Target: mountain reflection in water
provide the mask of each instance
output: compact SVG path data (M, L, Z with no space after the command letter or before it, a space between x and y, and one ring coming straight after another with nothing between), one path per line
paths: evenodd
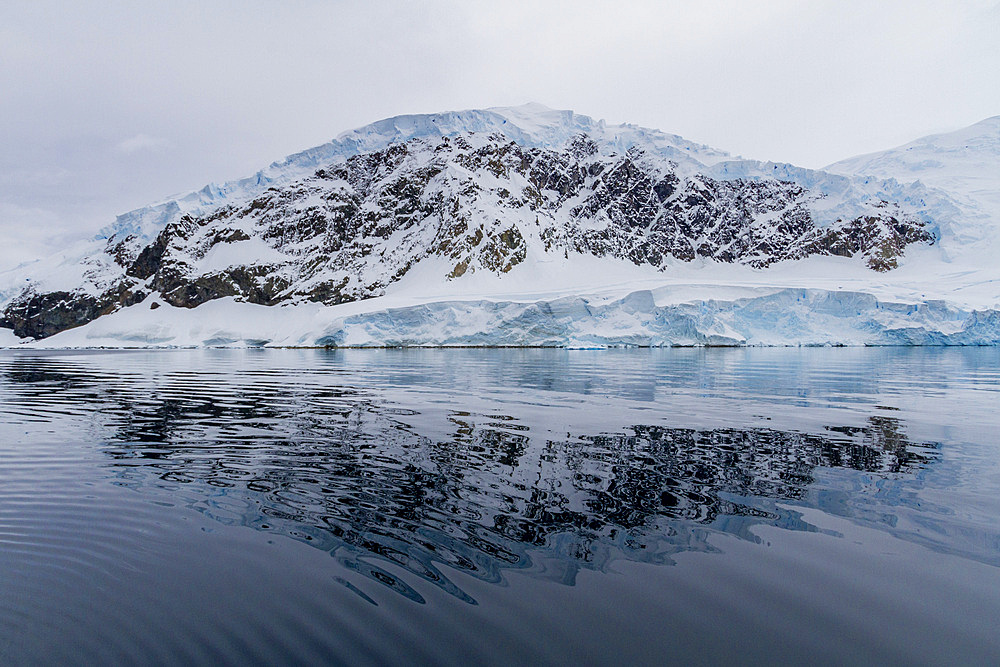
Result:
M116 482L160 501L192 508L219 522L285 535L332 554L342 565L417 602L425 600L411 584L390 571L390 564L467 602L476 603L448 574L448 567L488 582L503 582L504 570L513 568L572 586L580 569L605 571L616 559L666 565L681 551L713 551L708 539L716 531L758 541L751 528L763 522L790 530L816 530L793 507L809 498L817 469L846 469L866 473L849 498L827 489L822 508L892 529L894 516L868 506L866 488L886 497L901 483L920 486L916 474L939 457L939 445L910 441L899 419L879 414L868 416L863 426L830 425L816 433L770 428L685 428L646 424L612 425L614 432L556 434L528 423L518 414L479 413L446 407L442 424L427 428L416 411L382 396L374 386L347 385L334 373L320 382L304 382L300 373L247 372L238 380L208 371L177 370L151 381L124 373L114 378L72 371L72 365L37 360L7 365L4 378L39 408L54 400L62 417L81 416L112 465ZM346 585L367 600L372 598L345 581Z

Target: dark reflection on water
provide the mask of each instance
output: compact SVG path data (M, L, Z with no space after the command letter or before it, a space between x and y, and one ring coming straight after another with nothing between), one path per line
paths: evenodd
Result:
M377 563L392 563L470 603L476 602L441 571L442 564L489 582L502 582L504 569L517 568L572 585L580 568L603 570L616 559L665 564L679 551L709 551L707 528L754 539L748 528L765 521L793 530L813 530L793 512L776 507L778 501L804 499L818 467L860 470L888 481L908 477L934 461L938 444L911 442L898 419L874 414L863 426L828 426L819 434L767 428L718 428L705 430L636 424L614 433L572 433L556 439L546 432L533 443L531 429L513 415L446 411L448 430L427 436L406 422L415 412L381 399L369 388L301 383L293 375L258 373L233 385L204 371L170 372L157 394L145 394L142 387L64 371L55 363L23 360L6 369L7 380L36 392L73 392L72 409L102 414L103 450L114 463L118 483L195 509L218 521L286 535L333 554L345 566L418 602L422 595Z
M704 533L694 528L728 517L723 529L744 532L749 524L732 521L737 516L752 521L782 521L785 528L810 528L754 501L802 498L817 466L843 466L884 475L910 474L933 459L933 446L911 444L893 419L874 419L868 428L830 430L830 435L810 435L765 429L700 431L646 426L631 427L631 434L591 435L540 444L540 460L521 468L529 437L525 433L476 426L470 414L451 413L455 429L451 439L432 441L387 418L377 431L368 423L353 427L334 425L327 432L313 419L313 440L268 442L236 439L214 446L176 442L149 427L167 422L158 414L141 430L146 441L136 442L130 425L119 444L106 450L118 462L122 482L137 487L153 484L220 521L283 533L335 554L344 564L418 601L421 597L404 582L357 556L374 554L472 603L434 564L443 563L487 581L500 582L504 568L536 569L571 585L577 568L600 568L615 558L665 564L676 551L707 549ZM224 417L202 404L190 408L199 422ZM188 411L176 405L169 409L173 424L188 422ZM263 421L247 426L263 429Z

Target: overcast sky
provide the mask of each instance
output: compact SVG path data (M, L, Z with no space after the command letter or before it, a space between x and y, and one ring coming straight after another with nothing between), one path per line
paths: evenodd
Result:
M1000 113L1000 1L939 1L759 0L739 2L472 2L358 2L282 1L58 2L5 0L0 11L0 270L34 257L72 236L89 235L121 213L173 194L249 174L284 155L325 142L345 130L393 115L538 102L608 120L654 127L737 154L816 167L860 153L884 149L930 133L956 129Z

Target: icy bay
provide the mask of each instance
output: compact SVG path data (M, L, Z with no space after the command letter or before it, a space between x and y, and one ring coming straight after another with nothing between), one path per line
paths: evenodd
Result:
M567 663L762 662L995 663L1000 655L995 619L1000 617L1000 348L773 349L491 350L195 350L91 352L0 350L0 662L119 663Z

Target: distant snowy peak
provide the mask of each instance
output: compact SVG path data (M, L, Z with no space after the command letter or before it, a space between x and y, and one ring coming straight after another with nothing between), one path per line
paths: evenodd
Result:
M587 134L605 153L623 153L636 146L658 157L676 162L686 171L692 173L730 157L728 153L686 140L679 136L626 123L615 125L567 110L554 110L535 102L519 106L425 114L402 115L389 118L343 133L330 142L293 154L273 163L250 177L220 184L210 184L199 190L119 215L115 222L100 231L98 238L132 235L151 240L167 223L180 219L183 214L202 215L228 203L251 199L270 188L283 186L313 173L317 169L359 154L383 150L391 145L418 139L436 140L469 132L491 134L499 132L523 147L560 149L581 134Z
M826 171L850 174L865 174L899 178L905 175L913 175L928 183L937 185L943 179L952 182L964 176L975 175L977 166L992 166L992 173L985 175L997 178L996 168L1000 161L1000 116L995 116L954 132L930 135L892 149L858 156L836 162L826 167Z
M864 155L837 162L826 167L825 171L854 175L866 175L905 181L919 181L927 186L944 190L963 206L965 217L975 224L982 224L984 218L994 223L991 227L1000 227L1000 116L995 116L957 131L927 136L893 149Z

